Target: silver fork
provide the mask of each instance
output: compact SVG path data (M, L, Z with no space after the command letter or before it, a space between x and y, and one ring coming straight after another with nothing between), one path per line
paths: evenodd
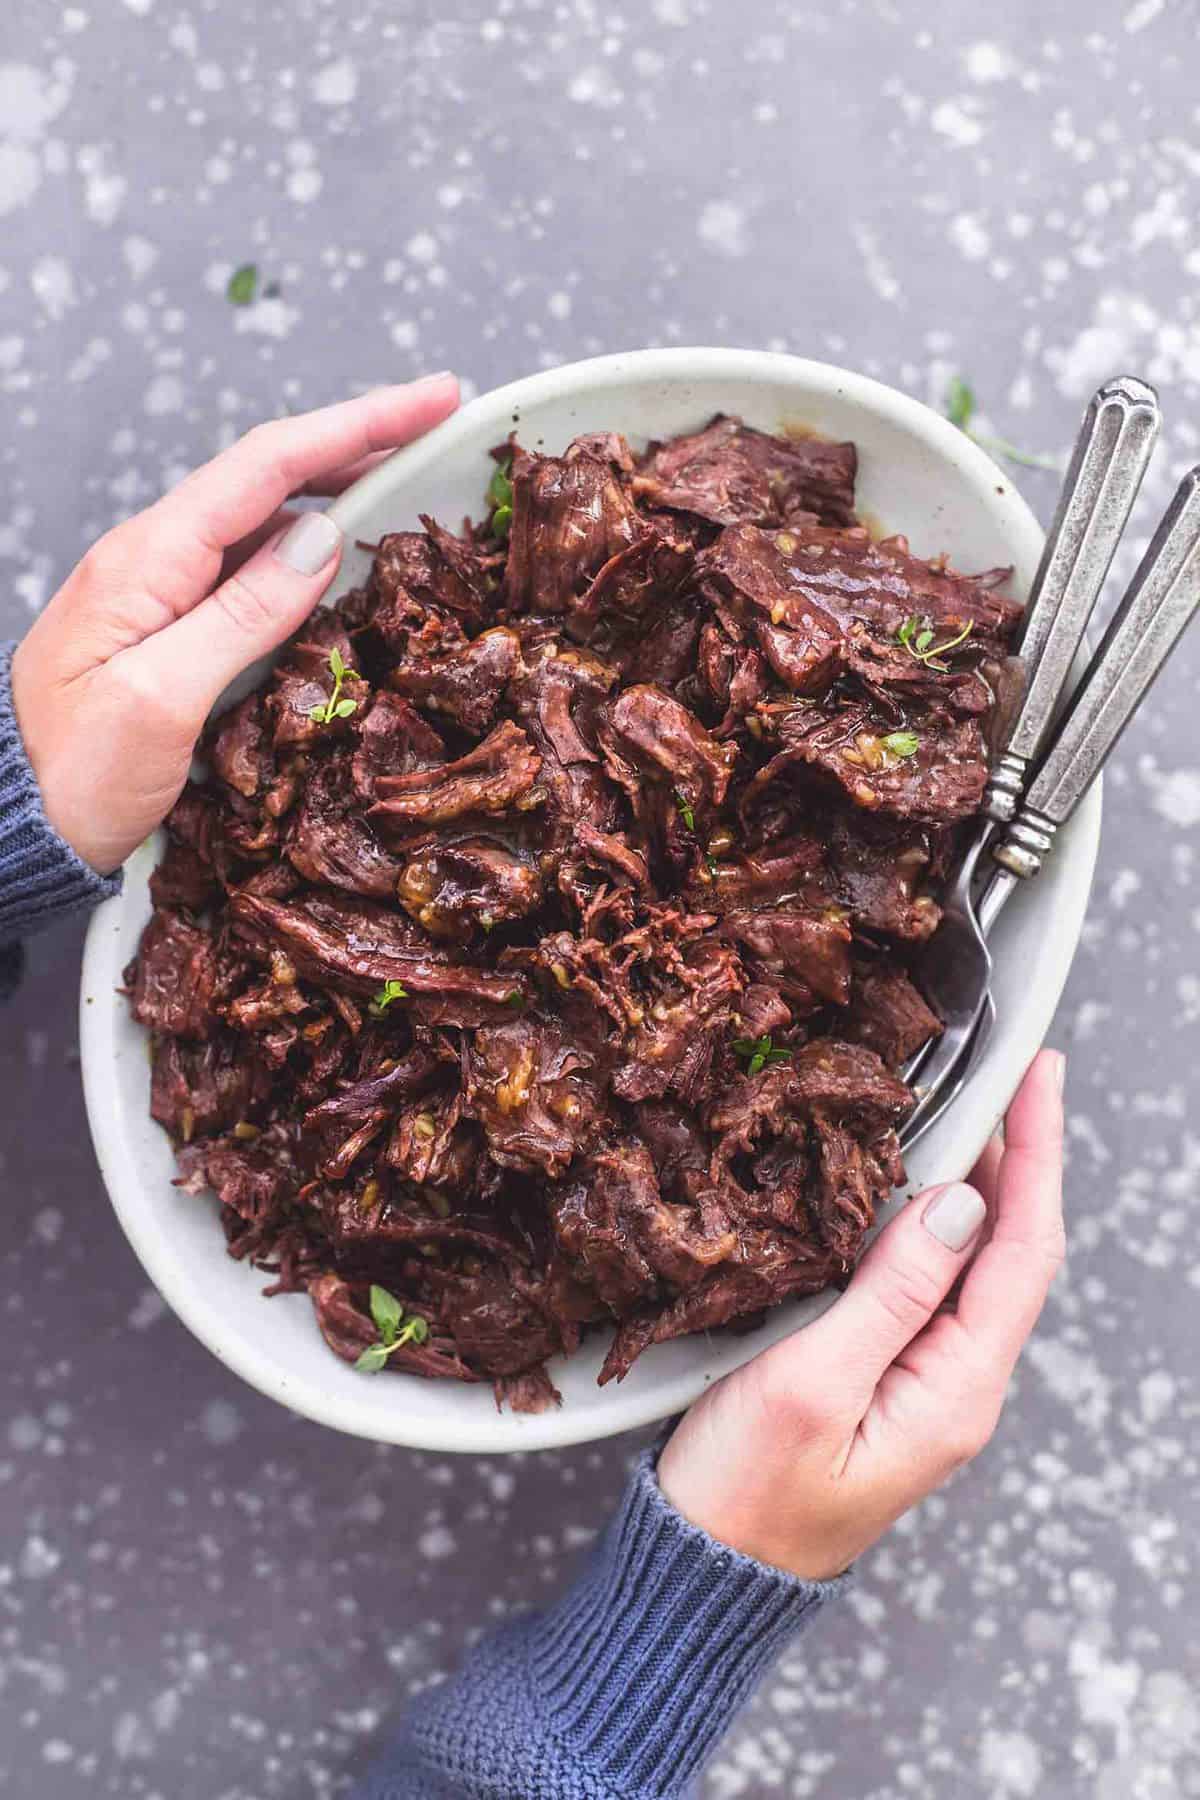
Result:
M917 981L945 1026L940 1037L908 1061L902 1073L919 1095L901 1138L910 1145L923 1130L980 1022L990 989L991 959L972 892L981 857L998 823L1011 819L1023 786L1027 767L1048 734L1088 619L1097 600L1144 475L1158 433L1160 417L1155 390L1135 377L1123 376L1101 386L1087 407L1025 612L1019 648L1026 670L1026 689L1007 744L992 773L985 799L985 819L969 842L943 902L943 918L913 967Z
M985 937L1013 890L1038 874L1059 828L1069 819L1147 694L1192 617L1200 610L1200 470L1197 466L1181 482L1095 654L1027 788L1016 818L997 834L991 847L992 873L976 904L980 930ZM936 1104L920 1103L901 1133L907 1149L944 1113L977 1065L996 1015L990 991L985 993L974 1031L941 1087Z

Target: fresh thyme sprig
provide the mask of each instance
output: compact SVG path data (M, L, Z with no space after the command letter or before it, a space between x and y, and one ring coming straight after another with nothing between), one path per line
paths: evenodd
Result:
M1010 461L1025 466L1058 471L1061 467L1060 459L1044 453L1027 451L999 437L982 435L975 431L971 424L976 408L976 399L973 389L960 375L953 375L947 387L945 407L947 419L984 448Z
M769 1064L790 1059L793 1051L784 1047L774 1047L770 1033L756 1038L742 1038L733 1040L733 1048L736 1054L749 1059L746 1074L752 1078Z
M329 699L310 708L309 716L319 724L330 724L336 719L350 717L357 709L358 702L342 695L343 683L350 681L357 682L362 679L359 673L346 665L336 644L329 653L328 663L334 678L334 686Z
M510 479L511 457L506 462L497 464L487 488L487 498L493 509L490 525L492 533L495 537L503 539L508 537L512 520L513 487Z
M370 1290L370 1306L372 1317L379 1334L378 1340L363 1350L353 1367L360 1372L374 1373L382 1370L393 1352L409 1344L423 1344L429 1337L429 1322L420 1315L412 1314L405 1320L402 1306L390 1291L372 1283Z

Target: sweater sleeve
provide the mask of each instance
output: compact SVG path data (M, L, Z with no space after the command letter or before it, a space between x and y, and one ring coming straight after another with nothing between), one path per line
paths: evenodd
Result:
M0 1000L8 996L19 977L21 963L20 940L40 928L108 897L120 890L120 872L104 878L89 867L47 821L37 782L22 738L13 703L11 676L12 644L0 647Z
M651 1452L641 1457L616 1515L588 1567L553 1609L505 1628L481 1642L456 1677L412 1703L397 1738L354 1800L469 1800L506 1796L529 1800L660 1800L685 1793L733 1716L777 1652L809 1625L846 1580L808 1583L748 1558L715 1541L676 1513L659 1490Z

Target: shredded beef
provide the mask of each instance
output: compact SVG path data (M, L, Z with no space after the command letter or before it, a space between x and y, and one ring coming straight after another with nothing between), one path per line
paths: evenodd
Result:
M434 1378L492 1382L498 1403L527 1412L559 1401L547 1364L597 1328L616 1328L600 1380L620 1379L646 1347L689 1332L751 1328L771 1306L846 1278L884 1197L902 1175L896 1134L913 1099L899 1071L942 1027L908 970L935 924L959 829L977 808L1020 676L1010 651L1019 609L999 592L1005 570L972 577L914 555L902 537L875 542L854 515L854 445L765 434L720 416L702 430L636 454L618 434L593 431L555 457L501 445L486 521L384 535L366 583L309 621L264 685L212 724L200 749L207 778L188 785L168 820L168 849L150 884L154 910L127 978L132 1015L151 1033L151 1114L173 1137L185 1192L214 1191L230 1253L272 1274L272 1291L308 1291L324 1339L342 1360ZM409 1331L381 1340L377 1289L390 1293Z

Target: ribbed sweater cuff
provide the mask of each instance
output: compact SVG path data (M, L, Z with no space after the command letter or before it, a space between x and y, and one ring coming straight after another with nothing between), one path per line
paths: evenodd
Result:
M810 1622L846 1580L807 1582L743 1556L684 1520L660 1492L651 1451L640 1458L623 1503L588 1570L553 1610L534 1626L529 1655L534 1685L558 1733L620 1792L674 1795L685 1787L763 1671L786 1642Z
M85 863L47 821L38 785L26 751L14 709L11 682L12 644L0 648L0 946L7 946L63 916L107 898L119 890L121 876L101 877Z

